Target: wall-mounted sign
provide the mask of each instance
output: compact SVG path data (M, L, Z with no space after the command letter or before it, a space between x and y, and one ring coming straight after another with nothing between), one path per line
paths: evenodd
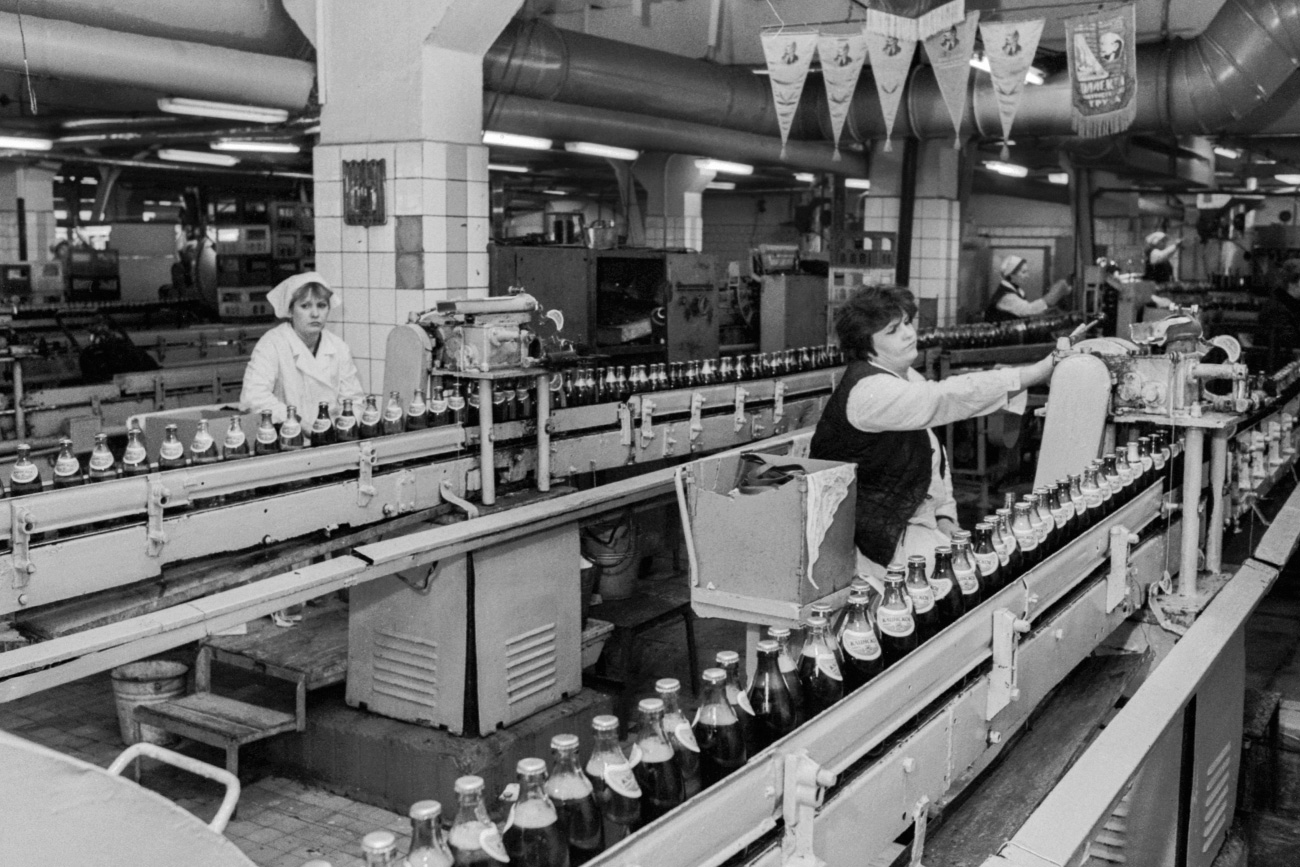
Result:
M386 168L384 159L374 160L342 160L342 176L343 212L345 224L363 226L383 225L386 221L384 190Z

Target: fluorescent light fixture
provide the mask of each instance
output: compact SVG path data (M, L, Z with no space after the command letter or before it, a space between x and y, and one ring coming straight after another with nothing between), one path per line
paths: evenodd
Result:
M1300 174L1278 174L1273 177L1279 182L1289 185L1300 185Z
M11 149L41 151L48 151L52 149L54 142L50 139L37 138L22 136L0 135L0 149Z
M211 149L218 151L263 153L282 154L295 154L300 152L301 148L298 144L291 142L283 142L240 140L229 140L225 141L218 141L210 144Z
M1028 177L1029 171L1027 167L1001 161L985 161L983 166L987 169L1009 177L1020 178Z
M489 163L488 167L490 171L517 173L526 173L529 171L528 167L519 165L507 164Z
M238 158L224 154L176 149L161 149L156 153L160 159L181 162L224 167L235 166L238 162Z
M1069 174L1066 172L1051 172L1047 176L1049 183L1060 185L1068 185L1069 181Z
M559 189L549 188L541 190L544 194L556 196L569 196L573 194L568 191Z
M634 161L639 158L640 152L634 149L612 146L589 142L576 141L565 143L564 147L567 152L591 156L628 161Z
M871 184L868 179L854 178L846 178L844 182L846 189L870 190Z
M1038 68L1032 66L1026 71L1025 78L1026 83L1030 85L1041 85L1045 83L1046 76L1045 72ZM991 69L986 56L981 52L972 55L969 61L969 65L973 68L991 74Z
M753 165L712 159L696 159L695 164L700 171L712 171L716 173L732 174L745 176L752 175L754 170Z
M289 116L288 110L187 98L165 97L158 100L159 109L170 113L227 119L269 124L283 123Z
M1276 164L1276 160L1271 158L1256 156L1253 161L1255 165L1272 165Z
M483 144L516 148L538 150L550 150L553 144L552 139L491 131L484 131L482 138Z
M97 178L93 176L82 176L80 183L84 185L98 185L99 182Z
M734 182L721 181L713 181L706 184L706 189L711 190L721 190L725 191L734 190L736 186Z
M806 172L799 172L794 174L795 180L802 183L816 183L816 176L814 173Z
M1215 154L1226 159L1236 160L1241 158L1242 154L1240 150L1222 146L1215 146L1213 150Z

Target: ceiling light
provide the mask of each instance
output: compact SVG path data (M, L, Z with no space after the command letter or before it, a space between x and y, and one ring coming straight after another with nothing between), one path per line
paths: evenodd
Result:
M1213 150L1215 154L1226 159L1230 159L1235 160L1240 159L1242 155L1240 150L1222 146L1215 146Z
M868 179L854 178L846 178L844 184L847 189L870 190L871 184Z
M209 146L214 150L220 151L289 154L295 154L300 152L301 148L298 144L291 142L257 141L244 140L216 141Z
M489 163L488 166L489 171L517 173L526 173L529 171L528 167L519 165L507 164Z
M1291 185L1300 185L1300 174L1278 174L1273 177L1280 183Z
M723 182L715 181L706 184L706 189L711 190L734 190L736 186L734 182Z
M1050 183L1060 185L1068 185L1069 181L1069 174L1066 172L1052 172L1047 175L1047 179Z
M46 139L20 136L0 135L0 149L11 149L41 151L48 151L52 149L54 142L50 139Z
M1276 160L1266 157L1262 157L1256 156L1253 162L1257 165L1272 165L1276 164Z
M637 150L588 142L578 141L574 142L565 142L564 149L569 152L591 156L628 161L634 161L638 159L641 153Z
M225 167L233 166L238 163L238 158L228 155L208 152L192 151L176 149L160 149L156 155L161 159L173 161Z
M700 171L712 171L716 173L722 173L749 176L753 174L754 169L752 165L713 159L696 159L695 164Z
M802 183L816 183L816 175L809 172L799 172L794 174L795 180Z
M572 194L569 191L552 188L542 189L542 193L555 196L568 196Z
M99 181L97 177L91 176L82 176L80 182L81 184L88 185L98 185Z
M491 131L484 131L482 138L483 144L537 150L550 150L553 143L551 139Z
M165 97L158 100L159 109L171 113L236 120L269 124L282 123L287 119L289 114L287 110L186 98Z
M1029 171L1027 167L1001 161L985 161L983 166L987 169L1009 177L1020 178L1028 177Z

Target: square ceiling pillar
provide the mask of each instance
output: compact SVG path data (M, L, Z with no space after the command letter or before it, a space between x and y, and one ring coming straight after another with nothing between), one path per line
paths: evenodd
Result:
M684 248L698 251L703 247L702 193L715 176L713 170L702 170L696 167L697 156L661 153L644 153L631 169L647 192L644 211L645 245L654 248Z

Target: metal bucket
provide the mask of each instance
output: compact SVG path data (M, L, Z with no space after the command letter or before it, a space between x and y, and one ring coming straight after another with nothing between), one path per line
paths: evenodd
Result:
M178 739L175 735L155 727L137 722L134 717L135 708L164 702L184 695L186 691L186 677L189 667L183 663L165 660L146 660L115 667L111 673L122 739L126 745L142 742L165 746L175 743Z
M614 249L618 243L617 225L613 223L605 223L597 222L587 227L585 231L587 248L601 250Z
M635 529L631 514L627 512L621 512L611 517L583 528L581 540L582 555L599 567L599 592L603 600L625 599L633 595L639 571L640 558Z

